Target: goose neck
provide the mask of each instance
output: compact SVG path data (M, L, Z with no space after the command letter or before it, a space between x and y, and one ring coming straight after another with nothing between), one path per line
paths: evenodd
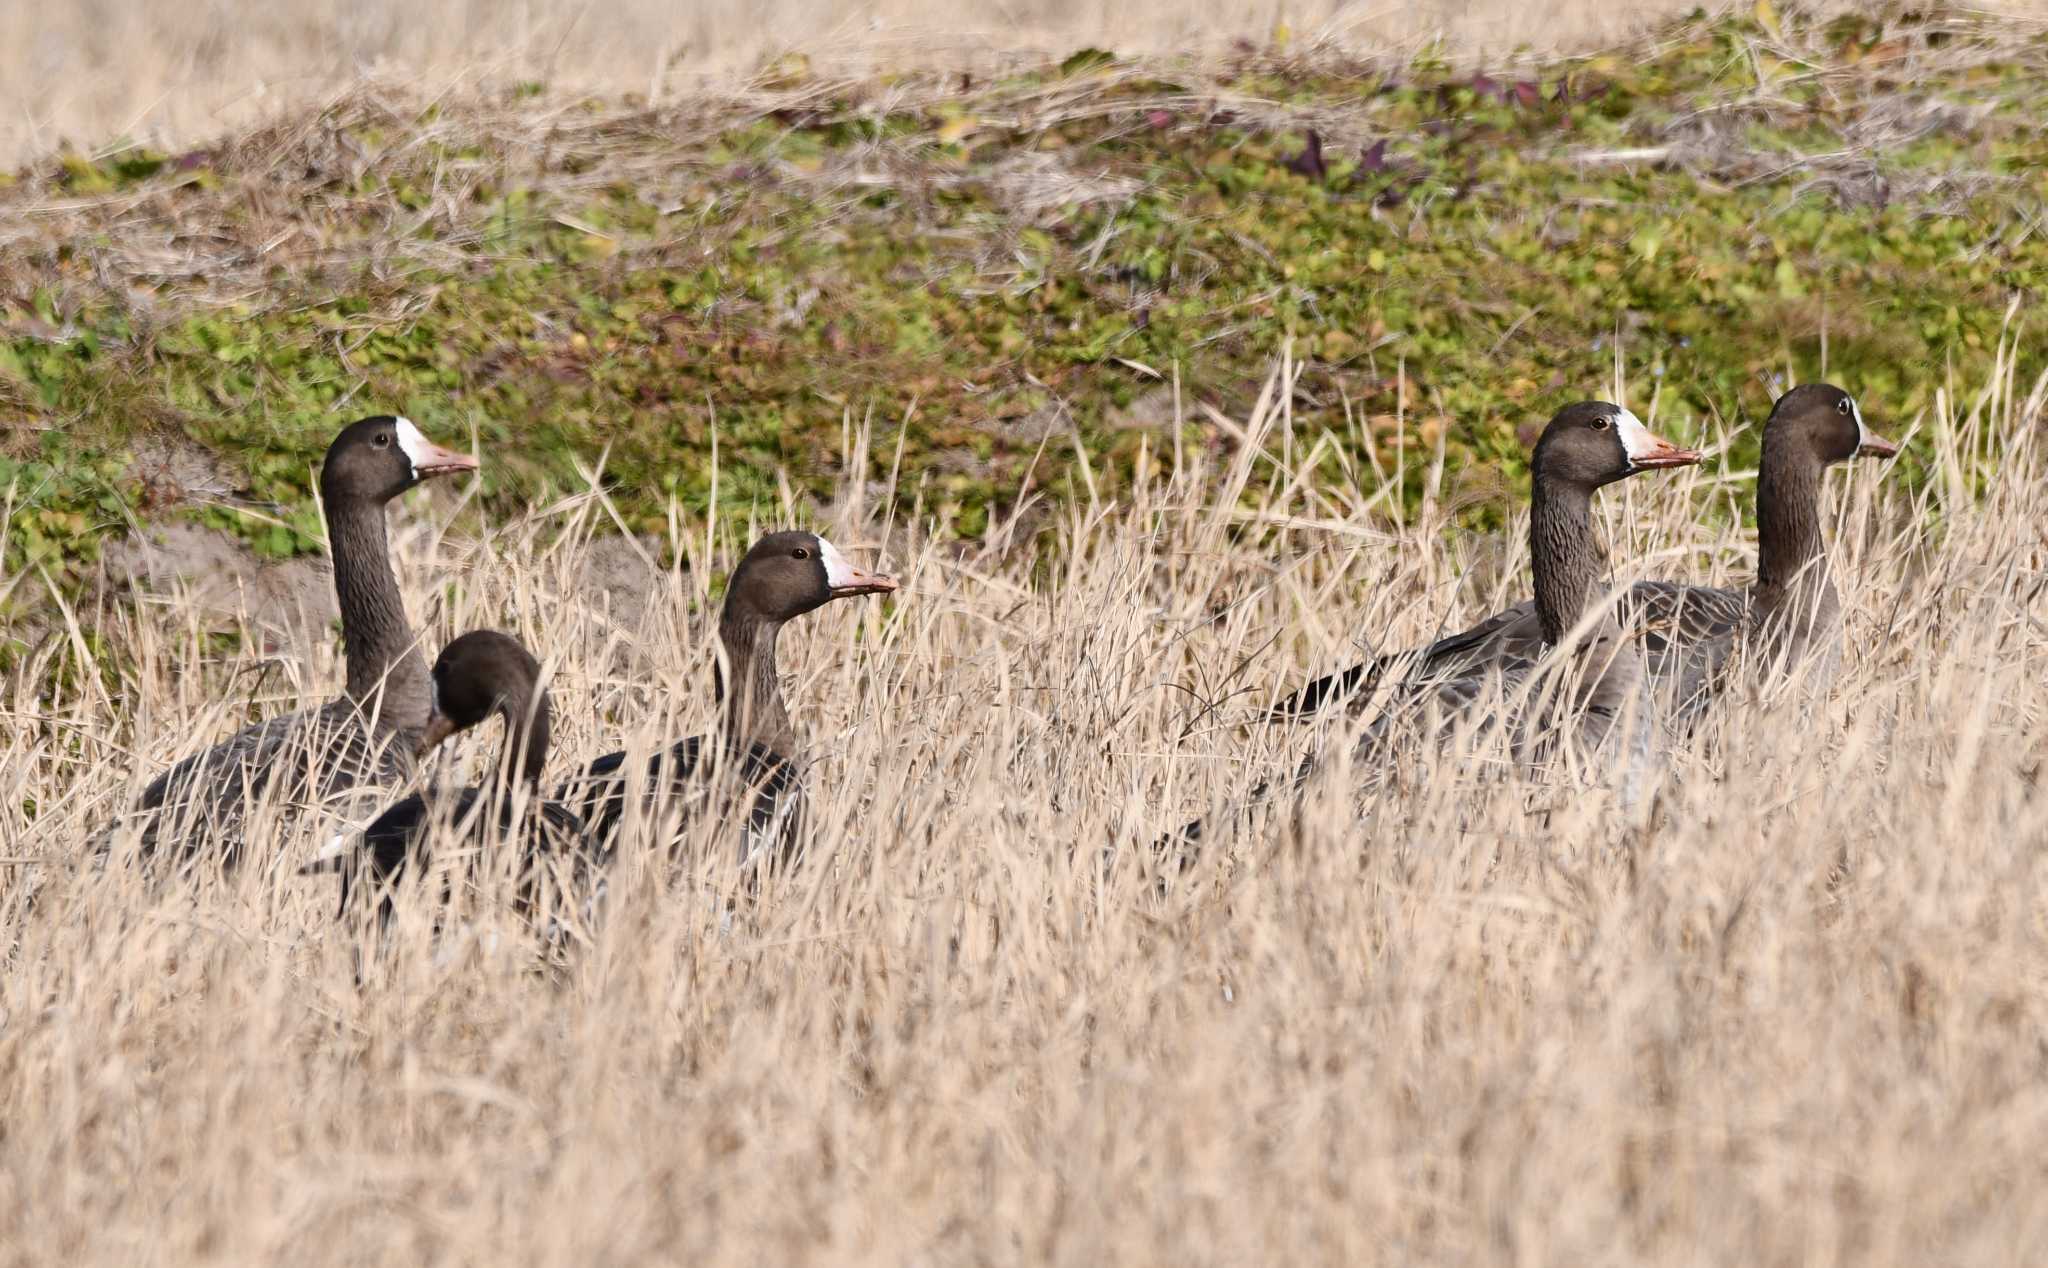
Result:
M498 705L498 712L505 722L504 742L496 785L502 797L509 799L522 785L532 794L539 791L551 740L551 699L545 690L536 692L529 686L510 691Z
M740 744L761 743L783 752L793 730L781 692L777 660L777 644L782 622L728 606L721 620L720 632L730 679L720 678L720 697L725 709L724 725L728 739Z
M429 708L428 672L406 617L397 581L391 566L384 507L379 502L351 499L328 502L326 512L347 668L347 698L378 717L380 726L391 730L424 726Z
M1536 608L1546 644L1558 644L1577 621L1602 566L1591 526L1591 491L1575 483L1539 477L1534 484L1531 507L1530 540Z
M1758 589L1764 593L1782 593L1820 573L1825 550L1821 529L1821 468L1818 462L1797 452L1767 451L1759 473L1757 508L1759 540Z

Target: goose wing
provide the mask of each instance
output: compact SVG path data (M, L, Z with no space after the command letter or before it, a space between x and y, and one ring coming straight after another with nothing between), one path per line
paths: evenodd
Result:
M634 784L627 754L623 749L595 758L584 770L561 784L554 793L554 801L578 815L593 846L608 858L614 850L627 813L629 792ZM692 791L698 777L705 737L691 735L649 755L645 764L640 795L644 815L653 816Z
M314 810L347 810L339 804L357 789L384 789L408 779L413 768L411 733L373 726L352 701L339 699L318 708L302 710L250 725L219 744L177 762L146 786L134 813L122 822L139 825L139 850L145 858L164 852L190 859L212 842L221 845L226 863L237 861L244 847L243 828L250 809L267 801L293 817ZM98 847L105 853L121 824L104 833Z
M641 785L642 813L650 823L681 808L674 841L679 843L685 831L707 808L697 803L717 795L710 812L726 820L744 820L741 859L755 859L765 848L784 857L794 855L801 837L804 804L800 762L765 745L751 742L743 749L693 735L649 756ZM555 799L576 812L586 824L593 849L607 861L616 850L634 780L624 751L602 755L556 790ZM721 792L717 781L723 771L735 782Z
M1542 632L1533 601L1523 601L1419 650L1387 655L1314 680L1275 707L1275 719L1303 718L1338 700L1350 698L1359 709L1383 681L1400 681L1402 693L1422 697L1449 694L1448 704L1471 694L1472 684L1448 685L1460 679L1483 678L1488 666L1510 671L1533 664L1543 654ZM1747 619L1747 598L1741 591L1653 580L1635 582L1621 598L1618 615L1624 629L1641 640L1651 680L1662 690L1672 691L1682 711L1694 712L1712 692Z
M1651 687L1668 710L1672 723L1681 730L1689 730L1725 681L1725 673L1748 620L1748 598L1744 592L1723 588L1644 580L1633 585L1621 601L1621 620L1641 646Z

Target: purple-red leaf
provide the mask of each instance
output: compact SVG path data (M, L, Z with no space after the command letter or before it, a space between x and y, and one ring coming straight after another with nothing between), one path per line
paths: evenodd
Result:
M1317 130L1311 129L1306 132L1303 150L1284 164L1288 169L1308 179L1319 182L1326 180L1327 168L1323 157L1321 139Z

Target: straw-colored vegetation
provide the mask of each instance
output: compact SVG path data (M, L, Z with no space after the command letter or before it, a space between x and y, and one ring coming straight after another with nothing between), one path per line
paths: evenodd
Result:
M7 1247L15 1261L421 1262L1101 1261L2022 1262L2041 1242L2047 1034L2039 737L2044 707L2041 387L1997 380L1896 423L1936 476L1917 497L1870 463L1836 476L1832 539L1849 595L1847 672L1811 719L1779 700L1733 701L1671 764L1653 822L1637 830L1553 781L1415 761L1395 785L1359 800L1325 779L1304 806L1227 843L1162 898L1132 848L1100 879L1103 846L1132 847L1291 759L1311 735L1250 725L1276 688L1350 657L1360 634L1407 644L1518 589L1520 553L1388 517L1305 476L1282 404L1245 419L1243 448L1167 454L1121 506L1075 504L1035 546L960 551L912 534L896 490L843 502L829 524L906 578L898 601L830 606L789 639L793 688L817 750L815 863L721 921L732 856L710 841L674 876L635 863L594 943L550 969L517 934L436 954L417 906L357 987L359 940L332 923L332 883L292 875L312 841L278 841L272 866L166 894L79 865L83 828L137 787L129 772L181 750L219 692L281 708L294 687L338 678L317 636L280 630L281 667L217 655L177 598L102 615L133 668L116 676L82 633L52 640L10 683L0 826L28 860L6 892L0 1081ZM685 532L633 614L591 602L590 499L549 509L473 543L441 539L442 506L414 507L403 573L433 642L478 624L513 628L553 666L564 766L626 735L646 741L710 724L705 580L736 551ZM1741 577L1749 561L1731 530L1701 528L1701 509L1747 494L1746 472L1722 466L1612 489L1604 504L1618 572Z
M862 76L917 67L988 68L1095 45L1137 54L1215 56L1236 43L1286 36L1291 43L1384 51L1440 42L1462 53L1498 57L1526 45L1553 52L1609 43L1694 8L1690 0L1613 5L1574 0L1534 5L1508 0L1430 0L1400 5L1361 0L1185 0L1172 4L1082 4L1067 0L1011 0L965 4L935 0L614 0L600 8L582 0L357 0L342 6L283 0L259 5L220 0L166 6L145 0L79 0L63 4L12 4L0 10L0 164L40 156L66 142L83 148L120 134L162 145L195 145L371 78L384 86L505 84L536 80L614 98L630 95L662 105L793 54L835 74ZM1987 0L1991 10L2039 9L2039 0Z
M1173 88L1091 55L948 102L937 83L790 83L649 113L521 96L398 106L362 97L205 151L72 153L23 174L0 233L0 542L0 1263L2030 1263L2048 1241L2048 932L2040 737L2048 718L2048 359L2030 314L2041 286L2038 42L1962 17L1806 26L1763 5L1742 22L1697 22L1611 62L1556 64L1528 81L1255 55ZM340 683L307 461L346 419L385 407L481 447L482 481L412 493L395 511L398 573L428 648L477 626L513 631L545 660L558 713L552 769L709 727L717 587L757 526L802 522L905 581L897 596L827 605L783 636L788 693L813 755L811 858L752 896L708 828L672 869L630 848L588 941L541 949L489 896L437 940L428 904L409 901L387 946L334 920L335 881L297 873L334 825L256 817L250 867L164 886L87 859L85 839L175 756ZM1672 754L1646 819L1500 753L1405 754L1371 787L1342 757L1345 723L1266 725L1266 706L1307 677L1462 624L1528 592L1518 433L1573 396L1618 396L1709 462L1612 486L1598 503L1615 575L1746 580L1755 435L1777 373L1845 385L1905 456L1834 471L1829 535L1846 608L1845 670L1826 700L1738 692ZM1147 846L1317 749L1323 774L1162 879ZM495 723L442 755L444 780L495 760ZM1288 166L1308 125L1344 143L1319 176Z

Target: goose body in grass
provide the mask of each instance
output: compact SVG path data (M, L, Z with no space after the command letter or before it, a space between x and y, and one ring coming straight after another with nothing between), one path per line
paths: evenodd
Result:
M782 693L777 664L777 645L784 625L834 600L895 591L895 579L858 568L822 536L802 531L780 531L763 536L748 551L730 577L718 625L724 660L716 684L720 705L719 732L682 738L654 752L641 767L620 750L600 757L556 791L556 798L581 814L598 849L609 857L636 808L642 822L674 827L673 849L691 824L707 813L728 821L738 834L740 862L750 868L768 860L793 861L803 836L804 785L798 738Z
M291 814L320 806L359 786L401 783L412 771L415 747L429 712L428 676L390 563L385 508L391 500L429 478L477 470L477 459L434 445L405 417L377 416L356 421L338 434L323 458L320 480L347 666L345 692L336 700L250 725L227 740L175 764L148 785L130 817L101 836L100 849L108 849L124 826L136 827L140 855L193 859L210 845L223 866L240 861L250 845L242 839L246 812L259 800L272 800Z
M1821 533L1825 469L1856 457L1895 457L1898 447L1870 430L1854 397L1830 384L1797 386L1778 399L1765 425L1757 493L1759 551L1756 581L1746 590L1655 580L1637 581L1618 597L1617 619L1639 641L1654 688L1670 705L1669 718L1680 728L1690 728L1723 685L1731 658L1747 643L1752 664L1762 671L1806 667L1823 687L1838 669L1841 654L1840 603ZM1391 675L1411 674L1419 681L1461 675L1484 664L1534 657L1543 645L1543 628L1536 602L1529 599L1413 653L1397 653L1315 680L1275 708L1276 719L1301 718L1355 692L1369 692Z
M426 867L435 848L457 848L467 853L472 871L509 864L517 906L525 915L548 906L550 894L572 899L589 887L591 865L586 827L571 809L546 799L540 788L552 731L552 702L540 681L540 664L518 640L499 631L469 631L444 647L431 672L433 707L416 743L421 753L496 716L505 722L502 752L495 772L483 785L415 793L390 806L356 837L337 837L306 872L339 871L342 877L340 914L346 915L358 885L375 892L380 925L390 921L395 889L410 870Z
M1592 499L1600 488L1634 474L1697 463L1701 455L1653 435L1628 409L1590 400L1566 406L1546 426L1532 454L1530 540L1535 622L1530 638L1498 639L1409 679L1393 701L1367 723L1357 741L1358 760L1371 773L1379 770L1397 746L1412 739L1439 744L1462 729L1504 728L1519 761L1537 765L1563 755L1597 762L1626 805L1632 804L1654 753L1647 667L1636 641L1621 628L1611 602L1596 593L1606 562L1591 521ZM1191 822L1155 849L1186 864L1213 820ZM1272 798L1279 790L1262 783L1228 817L1235 818ZM1282 784L1297 788L1315 773L1322 761L1312 754Z
M1592 499L1600 488L1635 474L1697 463L1702 455L1655 436L1626 408L1603 402L1580 402L1562 409L1544 429L1531 458L1530 539L1534 626L1526 636L1483 642L1422 680L1420 691L1391 705L1366 729L1361 752L1373 755L1421 710L1433 710L1442 719L1461 718L1480 700L1498 701L1520 757L1535 763L1566 747L1591 754L1613 745L1628 767L1648 756L1649 670L1642 652L1598 590L1608 562L1592 526Z

